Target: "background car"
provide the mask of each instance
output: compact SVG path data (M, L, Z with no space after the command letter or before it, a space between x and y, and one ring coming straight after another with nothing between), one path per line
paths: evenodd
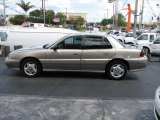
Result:
M156 55L160 55L160 36L159 38L155 40L155 41L150 44L149 45L150 50L151 54Z

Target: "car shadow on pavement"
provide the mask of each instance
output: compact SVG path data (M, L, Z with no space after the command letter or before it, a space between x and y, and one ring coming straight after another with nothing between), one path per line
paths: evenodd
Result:
M44 78L48 77L46 78L74 78L78 79L76 78L92 79L97 79L106 80L110 80L104 73L100 73L86 72L43 72L40 77ZM138 78L134 73L132 74L133 73L129 74L122 80L138 80ZM115 79L114 81L116 81ZM118 79L117 81L119 81Z

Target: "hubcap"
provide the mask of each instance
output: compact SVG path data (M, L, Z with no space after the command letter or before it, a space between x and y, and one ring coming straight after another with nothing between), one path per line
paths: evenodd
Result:
M27 75L32 76L36 74L37 72L37 67L35 63L31 62L27 62L24 66L24 71Z
M115 64L111 67L110 71L111 75L116 78L119 78L123 76L125 71L124 67L120 64Z

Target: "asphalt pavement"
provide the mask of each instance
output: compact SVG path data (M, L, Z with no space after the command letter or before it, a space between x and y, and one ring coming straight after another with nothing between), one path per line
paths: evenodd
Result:
M0 94L24 95L31 95L48 96L65 97L69 97L92 98L98 98L109 99L107 98L120 99L126 98L133 99L153 99L156 88L160 85L160 62L149 62L146 70L142 71L129 73L125 79L120 81L113 80L109 80L104 77L103 74L97 73L74 72L44 72L40 77L36 78L25 78L21 72L8 69L4 63L4 58L0 58Z

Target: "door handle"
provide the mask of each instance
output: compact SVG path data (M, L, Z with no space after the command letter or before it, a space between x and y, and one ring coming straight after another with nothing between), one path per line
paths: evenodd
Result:
M79 55L77 53L73 53L73 55Z

